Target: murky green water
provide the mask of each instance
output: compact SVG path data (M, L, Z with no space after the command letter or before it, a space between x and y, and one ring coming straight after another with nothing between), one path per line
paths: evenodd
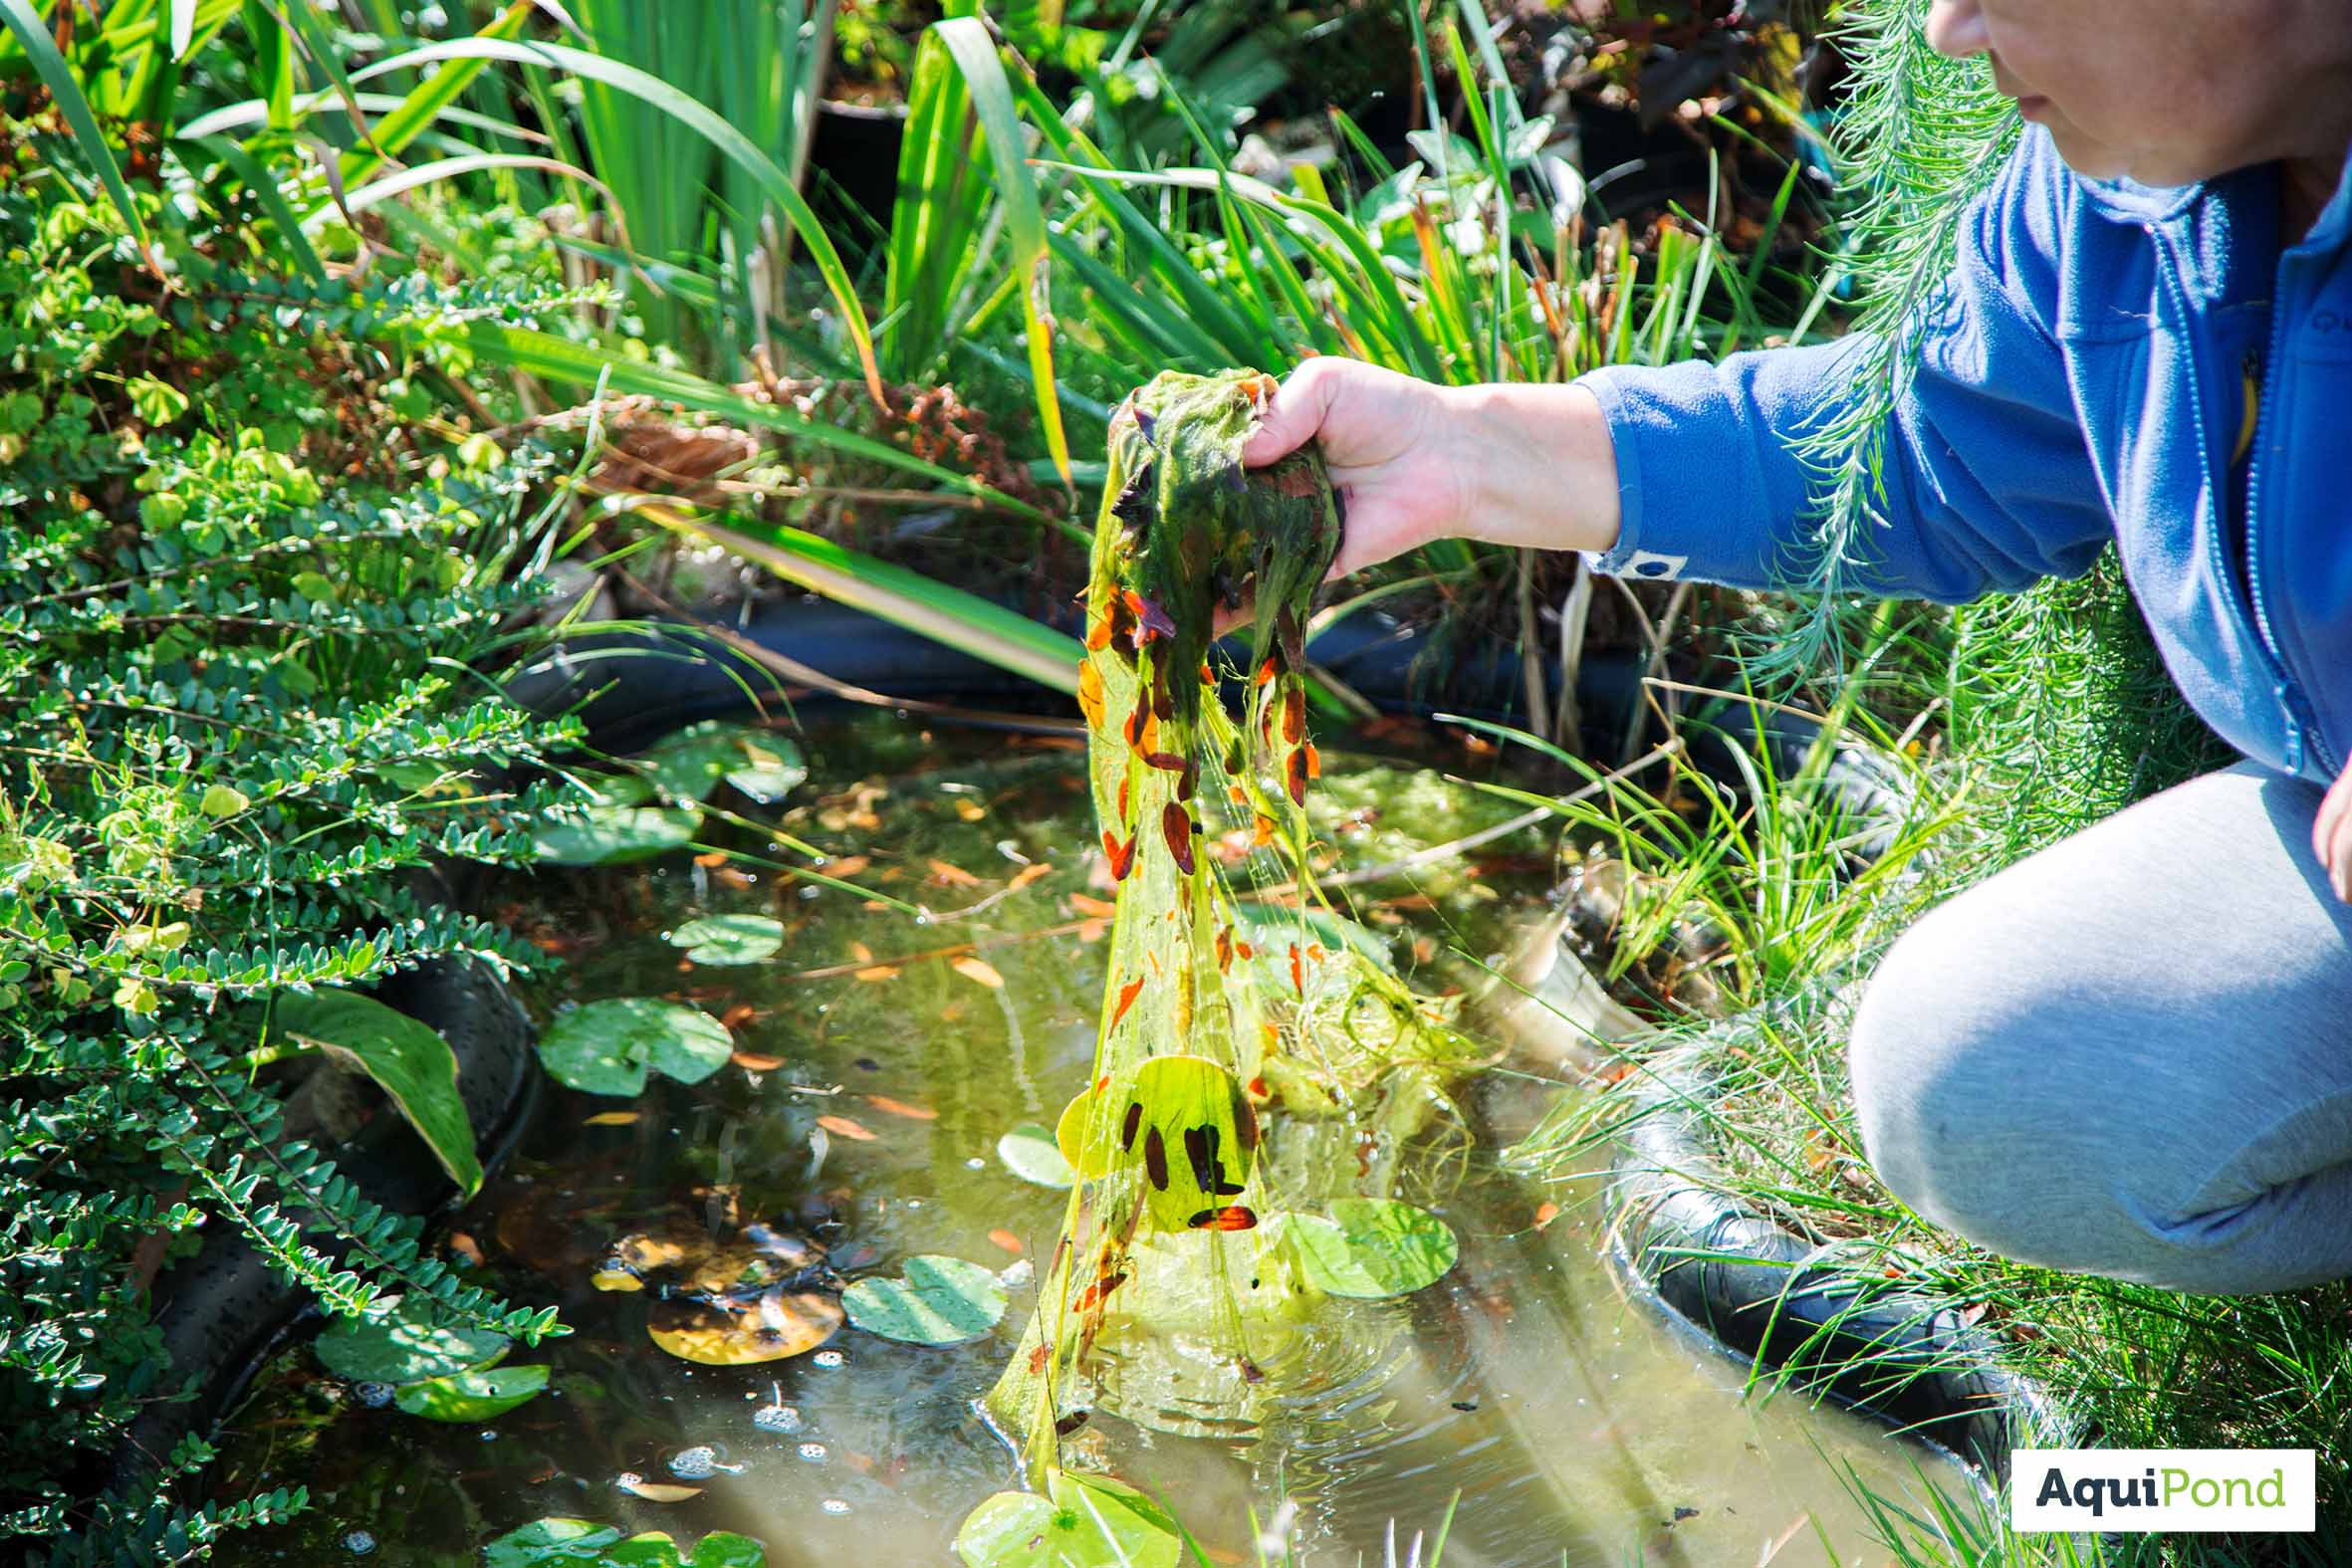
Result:
M559 1303L574 1335L508 1358L555 1368L550 1393L484 1426L446 1426L360 1403L298 1346L276 1360L223 1439L221 1494L303 1482L319 1506L294 1526L231 1543L224 1563L461 1564L501 1532L551 1513L694 1538L724 1528L763 1539L771 1565L949 1564L956 1525L979 1499L1015 1481L1010 1453L972 1412L1016 1340L1031 1286L993 1336L949 1350L902 1346L845 1327L817 1352L758 1366L707 1367L672 1359L647 1339L648 1296L594 1290L589 1276L623 1234L665 1228L723 1235L751 1223L818 1239L846 1276L919 1252L946 1252L1024 1273L1054 1244L1063 1195L1017 1180L992 1152L1008 1127L1053 1119L1085 1078L1101 985L1103 874L1090 853L1080 754L1012 738L866 729L824 737L786 827L847 858L856 878L935 912L925 924L788 874L666 861L644 869L555 875L512 887L501 915L568 963L532 1000L543 1011L611 996L672 996L726 1017L741 1048L734 1064L693 1088L659 1079L634 1103L551 1089L517 1159L459 1220L451 1247L515 1300ZM1847 1466L1884 1494L1967 1485L1959 1470L1845 1413L1741 1398L1743 1371L1628 1301L1598 1255L1598 1215L1579 1190L1534 1192L1496 1169L1491 1150L1562 1090L1499 1074L1477 1096L1485 1133L1437 1206L1462 1237L1462 1262L1440 1285L1392 1302L1336 1302L1278 1373L1260 1430L1185 1437L1100 1412L1066 1447L1165 1496L1218 1562L1255 1561L1257 1527L1282 1521L1305 1563L1379 1562L1386 1531L1434 1530L1459 1492L1445 1563L1454 1568L1548 1564L1804 1564L1880 1560L1832 1466ZM1450 953L1500 957L1543 914L1551 841L1530 828L1408 875L1349 888L1360 919L1393 938L1399 967L1430 991L1472 975ZM1514 815L1517 808L1426 772L1335 756L1317 808L1342 868L1383 864ZM773 913L792 932L780 958L744 969L688 965L661 934L695 913ZM630 1482L701 1488L678 1501L648 1500ZM1566 1206L1538 1230L1543 1198Z

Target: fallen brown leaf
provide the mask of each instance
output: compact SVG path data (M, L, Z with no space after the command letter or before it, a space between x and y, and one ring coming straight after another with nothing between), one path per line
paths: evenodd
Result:
M950 967L967 978L993 990L1002 990L1005 985L1004 977L994 967L975 955L967 954L951 960Z
M874 1141L876 1135L855 1120L834 1114L827 1114L817 1117L817 1124L830 1133L855 1141Z
M956 887L977 887L981 885L981 879L973 874L948 862L934 857L927 860L926 864L932 875L932 879L941 885Z
M902 1101L885 1095L869 1094L864 1099L878 1110L908 1119L926 1122L936 1120L939 1114L935 1109Z
M999 1246L1018 1256L1024 1253L1026 1249L1020 1237L1008 1230L1000 1228L992 1230L988 1232L988 1239Z
M786 1058L743 1050L737 1050L731 1055L731 1060L748 1071L759 1072L775 1071L785 1065Z
M584 1120L583 1126L619 1126L632 1125L640 1119L640 1112L633 1111L610 1111L593 1114Z

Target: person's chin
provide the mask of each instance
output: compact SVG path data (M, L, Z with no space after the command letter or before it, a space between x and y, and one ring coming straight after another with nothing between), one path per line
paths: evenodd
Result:
M2086 135L2070 122L2055 117L2045 122L2055 150L2070 169L2089 179L2111 179L2130 176L2153 184L2131 166L2131 161L2120 149Z

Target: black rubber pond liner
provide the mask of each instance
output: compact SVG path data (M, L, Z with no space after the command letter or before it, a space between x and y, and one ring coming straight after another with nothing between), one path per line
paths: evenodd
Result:
M242 1396L264 1363L291 1337L325 1321L309 1294L285 1283L241 1233L220 1226L207 1234L198 1252L161 1270L152 1288L155 1320L170 1366L161 1386L196 1379L193 1400L148 1405L114 1453L105 1488L118 1493L148 1484L158 1462L185 1435L210 1435ZM374 998L433 1026L449 1041L457 1062L458 1082L486 1178L513 1152L536 1104L541 1083L529 1017L502 979L476 962L443 959L399 974L374 991ZM330 1151L340 1174L388 1211L427 1216L455 1204L458 1192L404 1120L384 1107L354 1137Z
M1711 1154L1704 1109L1715 1087L1711 1077L1689 1061L1640 1066L1626 1085L1633 1102L1619 1132L1620 1150L1609 1171L1606 1204L1615 1264L1659 1307L1738 1360L1779 1371L1798 1394L1821 1393L1946 1449L1997 1482L2006 1478L2011 1449L2072 1443L2066 1418L2041 1387L2001 1366L1998 1342L1949 1306L1915 1292L1887 1289L1820 1258L1816 1246L1738 1200Z

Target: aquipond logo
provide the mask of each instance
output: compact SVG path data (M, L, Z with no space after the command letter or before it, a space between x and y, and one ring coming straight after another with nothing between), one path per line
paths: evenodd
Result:
M2012 1526L2019 1531L2312 1531L2315 1511L2315 1452L2308 1450L2027 1450L2013 1451L2010 1473Z

